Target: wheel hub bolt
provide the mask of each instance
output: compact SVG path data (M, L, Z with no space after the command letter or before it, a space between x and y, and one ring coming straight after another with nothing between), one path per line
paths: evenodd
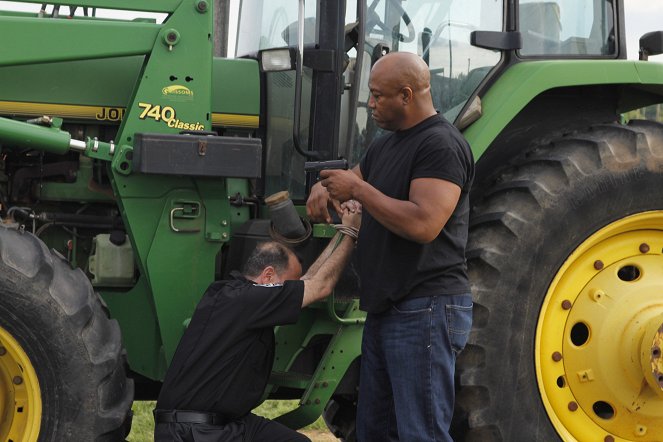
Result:
M561 353L556 351L556 352L553 353L552 356L553 361L558 362L562 360L562 355Z
M640 252L644 254L644 253L648 253L650 250L650 248L648 244L644 243L641 243L639 247Z
M578 408L578 404L574 401L570 401L568 405L568 409L573 412L575 412Z
M19 376L15 376L13 379L13 383L16 385L19 385L23 383L23 378Z
M604 265L604 263L600 260L596 260L594 263L594 267L596 270L600 270L603 269Z
M571 309L572 305L571 301L567 300L564 300L561 305L564 310L568 310Z
M615 442L615 440L613 436L609 435L604 438L604 442Z

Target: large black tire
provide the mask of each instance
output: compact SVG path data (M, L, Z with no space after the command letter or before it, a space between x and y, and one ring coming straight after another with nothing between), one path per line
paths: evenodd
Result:
M638 121L625 126L617 124L600 125L542 143L526 152L509 167L496 174L492 187L480 196L475 196L468 248L468 263L475 303L473 331L468 345L457 362L458 390L456 412L465 419L461 440L486 442L507 441L549 442L563 439L553 425L542 401L537 381L536 354L536 330L544 299L553 279L572 252L596 232L624 217L663 209L663 125L651 122ZM610 440L607 432L597 431L593 440ZM540 356L549 362L550 354ZM560 388L565 387L564 380L560 378Z
M0 227L0 330L6 338L3 358L10 357L6 349L22 352L29 360L22 369L26 374L13 382L17 385L26 385L30 380L30 367L36 374L37 383L33 380L28 388L37 397L37 401L28 402L18 410L9 409L0 429L15 435L22 416L31 413L36 417L14 442L33 440L38 426L38 441L113 441L124 440L131 426L131 405L133 398L133 382L127 379L125 371L125 356L122 348L120 330L117 322L107 317L100 298L94 293L88 280L80 269L72 270L66 261L56 254L49 251L41 241L31 234ZM12 393L2 392L0 399L11 400ZM11 364L4 368L4 376L11 372ZM41 411L37 410L36 403L40 403Z

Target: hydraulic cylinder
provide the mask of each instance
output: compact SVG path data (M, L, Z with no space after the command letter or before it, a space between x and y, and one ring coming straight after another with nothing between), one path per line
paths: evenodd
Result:
M66 154L70 149L75 147L71 145L71 135L54 127L47 127L35 125L4 118L0 118L0 143L15 147L25 148L45 151L58 154Z

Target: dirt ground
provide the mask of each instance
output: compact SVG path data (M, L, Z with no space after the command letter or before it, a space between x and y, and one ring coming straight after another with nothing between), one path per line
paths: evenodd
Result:
M301 432L310 438L312 442L336 442L340 440L333 436L330 432L319 430L310 430Z

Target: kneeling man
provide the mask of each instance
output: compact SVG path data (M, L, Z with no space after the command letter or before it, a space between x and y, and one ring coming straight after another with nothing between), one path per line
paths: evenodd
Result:
M302 278L302 267L292 251L276 242L261 243L251 254L241 274L233 272L231 280L212 282L197 307L191 321L179 344L165 378L155 409L155 441L196 442L268 441L272 442L308 441L308 438L278 423L252 414L251 410L259 404L272 369L275 349L273 326L296 323L302 307L328 296L332 291L354 248L354 238L338 233L343 237L334 239ZM342 217L343 225L358 229L361 216L346 209Z

